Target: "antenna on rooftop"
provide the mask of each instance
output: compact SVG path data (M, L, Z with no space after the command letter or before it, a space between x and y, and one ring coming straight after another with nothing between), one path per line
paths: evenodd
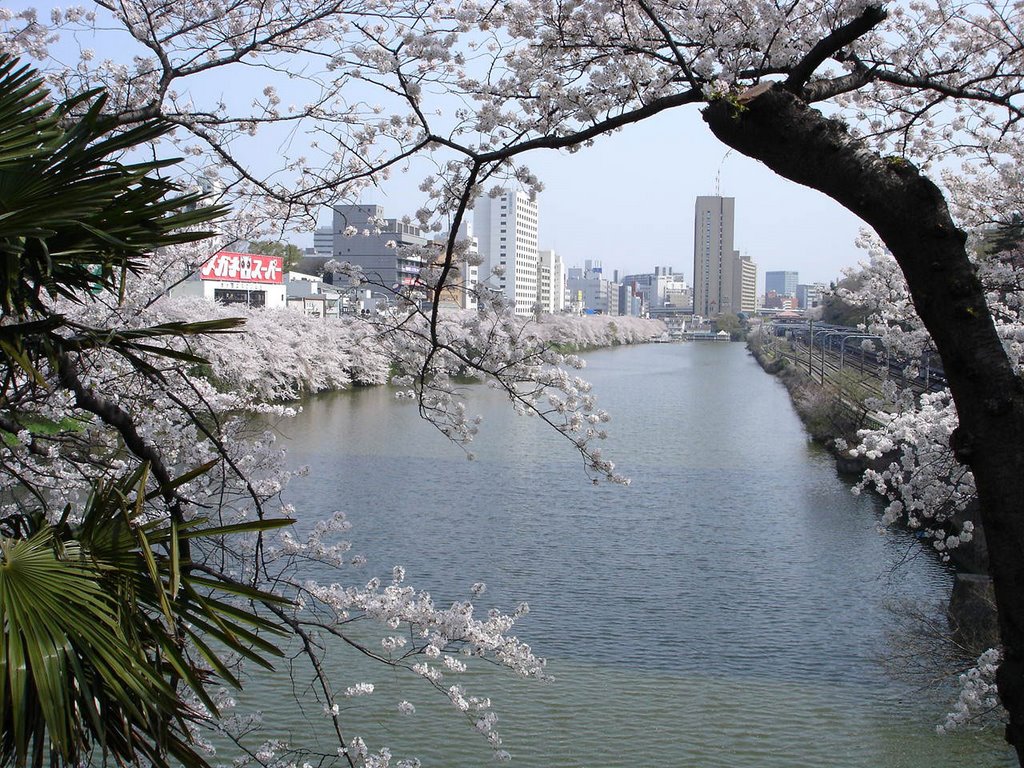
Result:
M721 197L720 186L720 178L722 167L729 156L733 150L729 149L723 156L717 171L716 173L715 188L715 197Z

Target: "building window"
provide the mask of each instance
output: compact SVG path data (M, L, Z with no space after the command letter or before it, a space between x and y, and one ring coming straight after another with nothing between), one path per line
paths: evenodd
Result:
M227 305L236 304L242 304L255 307L263 307L266 303L266 292L262 290L228 289L214 289L214 300L219 303Z

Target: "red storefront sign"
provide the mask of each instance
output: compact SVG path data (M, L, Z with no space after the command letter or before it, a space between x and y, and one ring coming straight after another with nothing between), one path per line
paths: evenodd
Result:
M217 280L242 282L283 284L283 257L225 251L221 251L210 258L200 269L200 279L205 280Z

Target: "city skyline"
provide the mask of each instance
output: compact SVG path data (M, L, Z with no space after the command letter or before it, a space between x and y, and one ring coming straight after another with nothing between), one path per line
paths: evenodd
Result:
M773 295L799 297L798 307L806 307L812 294L816 298L822 283L796 285L800 277L797 271L768 271L761 277L755 262L735 248L736 199L723 196L698 196L695 200L695 222L701 223L693 243L692 294L688 288L684 270L675 265L655 265L637 273L624 274L618 269L603 270L601 260L586 259L583 266L564 263L555 250L538 248L539 205L536 197L505 189L498 196L478 198L471 218L464 219L463 226L483 259L482 268L471 270L507 296L516 314L525 315L535 312L538 304L544 312L559 313L564 303L577 302L581 308L610 314L644 312L655 306L647 295L638 309L620 307L622 301L630 302L638 290L650 294L650 280L662 272L687 291L689 312L704 317L741 312L754 313L760 306L779 307L767 298ZM347 204L333 206L333 224L316 230L317 258L337 258L357 263L381 284L407 283L420 268L419 256L411 256L417 263L403 264L402 245L420 247L429 242L443 242L412 224L387 216L388 211L381 205ZM676 296L670 302L659 287L657 307L666 302L675 307L681 306ZM631 286L624 296L607 294L611 287ZM374 222L380 222L381 232L373 233Z
M763 295L764 271L798 271L803 282L828 284L868 256L854 244L863 222L821 194L782 179L759 164L728 149L706 131L697 112L680 111L596 140L595 144L576 153L538 152L527 155L523 160L546 186L537 199L544 212L538 228L539 248L557 250L566 266L583 265L587 259L603 261L607 273L617 270L622 274L650 272L656 264L671 264L692 282L693 205L697 196L724 196L737 198L736 235L741 255L748 256L758 265L758 294ZM411 214L424 203L415 183L420 175L414 163L407 173L399 174L363 196L363 201L383 203L393 215Z
M691 280L692 207L695 197L716 195L734 197L740 202L736 226L741 255L749 255L760 271L797 270L805 282L827 284L868 256L854 244L863 222L836 202L819 193L779 177L759 163L729 149L710 133L697 106L665 111L612 134L597 137L592 144L574 152L539 150L520 155L515 163L527 166L546 186L539 199L546 213L538 231L539 248L556 250L566 265L582 265L587 259L603 261L608 271L618 270L623 274L646 272L655 264L673 264ZM383 205L394 217L412 216L425 202L419 183L438 172L437 160L427 153L410 158L388 178L379 178L357 199L336 199L335 204ZM296 143L296 136L271 136L267 146L237 149L257 175L274 171L273 141ZM304 248L313 246L313 230L290 230L281 237ZM193 83L198 96L225 100L224 89L215 83ZM256 72L236 72L237 86L264 87ZM380 94L353 82L351 99L362 97L372 104ZM69 38L54 45L69 58L77 57L77 47ZM331 224L330 206L321 211L317 225ZM76 42L87 47L97 45L89 34ZM759 279L758 293L763 295L763 280Z

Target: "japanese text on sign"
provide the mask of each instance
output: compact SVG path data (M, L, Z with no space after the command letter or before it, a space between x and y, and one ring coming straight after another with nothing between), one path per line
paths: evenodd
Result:
M230 281L283 284L283 257L222 251L210 258L200 269L200 279L205 280L226 280Z

